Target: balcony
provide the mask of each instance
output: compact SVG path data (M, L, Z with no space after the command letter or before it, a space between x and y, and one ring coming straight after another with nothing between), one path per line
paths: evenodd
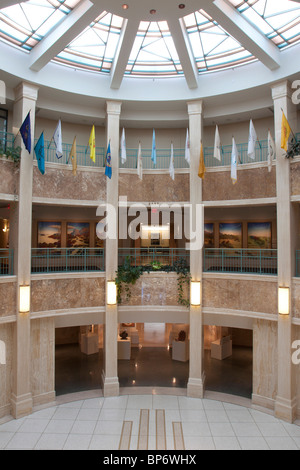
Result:
M6 276L13 275L13 250L11 249L0 249L0 276Z
M205 248L203 261L204 267L204 272L233 273L267 275L277 275L277 249L223 249Z
M83 248L32 248L31 263L31 270L32 274L43 273L55 273L78 272L103 272L105 268L104 250L100 248Z
M125 261L129 260L131 265L135 267L142 266L152 271L175 270L175 266L179 263L184 263L185 266L189 266L190 255L188 251L182 248L170 248L158 247L152 248L119 248L118 257L118 266L124 265Z

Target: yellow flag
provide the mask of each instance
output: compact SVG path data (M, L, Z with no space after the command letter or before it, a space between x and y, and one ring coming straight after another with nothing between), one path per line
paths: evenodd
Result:
M75 136L73 142L69 157L70 160L71 158L73 170L73 175L76 175L77 169L77 162L76 145L76 138Z
M95 142L95 129L94 125L93 125L90 136L89 140L90 154L90 158L95 162L96 151Z
M202 142L201 142L200 159L198 172L198 176L203 179L204 178L204 174L206 170L204 162L204 158Z
M281 136L281 148L287 151L288 147L288 141L291 131L290 125L289 124L284 113L282 113L282 117Z

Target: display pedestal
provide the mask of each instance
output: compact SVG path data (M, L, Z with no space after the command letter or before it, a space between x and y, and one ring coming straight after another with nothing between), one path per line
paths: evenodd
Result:
M81 334L81 352L88 355L98 353L99 349L98 342L98 334L94 333L89 333L85 334Z
M232 355L232 341L229 336L222 338L211 343L211 358L222 360Z
M118 341L118 359L124 359L129 360L131 357L131 339L129 338L122 340L119 336Z
M189 341L179 341L173 340L172 343L172 359L175 360L185 362L189 360Z

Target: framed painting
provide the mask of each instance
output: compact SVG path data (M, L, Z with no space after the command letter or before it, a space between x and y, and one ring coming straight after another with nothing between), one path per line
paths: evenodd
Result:
M61 223L59 222L39 221L38 224L38 240L37 240L39 248L61 248Z
M90 224L86 222L67 222L67 247L89 247L90 231Z
M272 226L271 222L249 222L247 226L247 245L249 249L253 248L254 249L272 249Z
M242 248L242 223L219 223L219 248Z
M212 223L205 223L204 226L204 247L209 248L214 248L214 224Z

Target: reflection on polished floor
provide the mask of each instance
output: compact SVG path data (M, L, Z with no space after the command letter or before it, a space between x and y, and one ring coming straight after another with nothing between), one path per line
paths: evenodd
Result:
M189 362L174 361L169 346L169 327L162 324L152 324L139 325L140 347L131 347L131 360L118 360L118 374L120 387L129 387L136 388L138 393L138 387L159 387L186 388L189 374ZM103 359L102 348L97 354L87 355L81 353L78 344L56 346L55 383L57 396L65 394L101 388L101 378ZM206 379L205 388L208 390L250 398L252 390L252 348L235 346L232 356L221 361L211 358L209 350L205 350L204 361L204 367Z

